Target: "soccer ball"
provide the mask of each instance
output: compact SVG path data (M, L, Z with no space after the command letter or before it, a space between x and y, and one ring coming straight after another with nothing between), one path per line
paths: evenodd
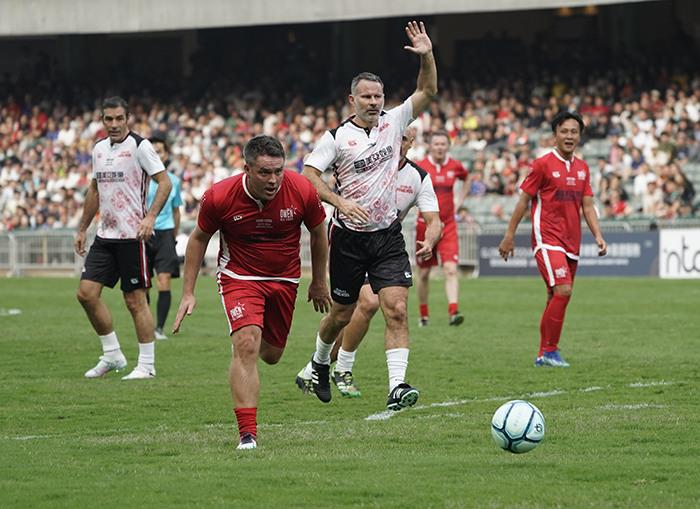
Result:
M519 400L514 400L506 403L497 409L492 419L491 431L494 441L503 449L515 453L523 453L532 450L543 440L545 432L545 425L543 416L539 409L527 401Z

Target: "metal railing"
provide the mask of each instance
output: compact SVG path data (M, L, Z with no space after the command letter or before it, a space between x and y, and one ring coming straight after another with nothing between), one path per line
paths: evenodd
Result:
M73 247L74 230L20 231L0 234L0 273L12 276L29 275L39 273L47 273L80 274L84 259L76 254ZM502 234L506 227L505 223L490 224L458 223L459 249L459 265L468 268L476 268L478 264L478 238L480 234ZM604 232L635 232L666 228L683 228L700 227L700 219L695 218L686 220L664 221L643 220L633 221L602 221L601 226ZM413 218L407 218L403 225L403 233L411 260L415 263L415 223ZM309 268L311 264L308 231L302 227L301 246L302 267ZM211 239L206 255L207 266L215 268L218 249L218 234ZM522 222L518 231L525 233L529 232L530 224ZM88 234L88 243L92 242L92 236Z

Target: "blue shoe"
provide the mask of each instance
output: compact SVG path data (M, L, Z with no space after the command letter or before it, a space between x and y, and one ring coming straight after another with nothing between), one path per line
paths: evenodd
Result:
M535 364L537 366L541 366L558 367L563 368L570 367L570 364L566 360L562 358L558 350L551 352L544 352L544 354L536 359Z

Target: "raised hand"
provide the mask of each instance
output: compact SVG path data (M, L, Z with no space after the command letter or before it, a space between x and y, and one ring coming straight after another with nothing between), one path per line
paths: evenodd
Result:
M404 46L404 49L418 55L424 55L432 51L432 43L426 32L425 27L423 22L410 21L407 25L405 29L408 38L411 43L411 46Z

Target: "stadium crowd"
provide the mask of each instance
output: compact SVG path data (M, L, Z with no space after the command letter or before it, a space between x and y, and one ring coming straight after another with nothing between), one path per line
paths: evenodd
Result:
M660 67L651 80L634 80L631 74L614 75L607 71L589 75L585 80L565 80L553 75L536 80L515 80L491 85L452 81L441 84L439 98L416 120L417 144L409 156L417 160L425 154L427 134L434 129L446 129L452 140L452 155L462 160L469 171L470 200L489 195L514 195L532 160L549 150L553 143L548 121L562 108L579 111L587 126L581 153L591 167L594 188L602 218L642 217L668 219L698 215L694 185L683 169L700 161L700 74L696 71L667 71ZM301 172L304 159L325 130L337 126L350 112L343 101L312 104L300 94L283 101L269 101L266 92L232 88L228 91L219 86L194 101L160 98L146 92L130 97L133 130L145 137L158 136L169 141L171 154L170 168L182 179L183 221L194 219L200 197L210 185L243 169L242 147L252 136L262 133L279 137L288 153L288 166ZM0 163L0 231L76 227L91 174L91 151L95 141L105 136L99 109L100 100L67 102L44 91L23 91L0 78ZM387 107L397 104L404 89L387 97ZM496 204L490 211L497 218L506 219L502 205ZM463 208L458 215L470 218Z

